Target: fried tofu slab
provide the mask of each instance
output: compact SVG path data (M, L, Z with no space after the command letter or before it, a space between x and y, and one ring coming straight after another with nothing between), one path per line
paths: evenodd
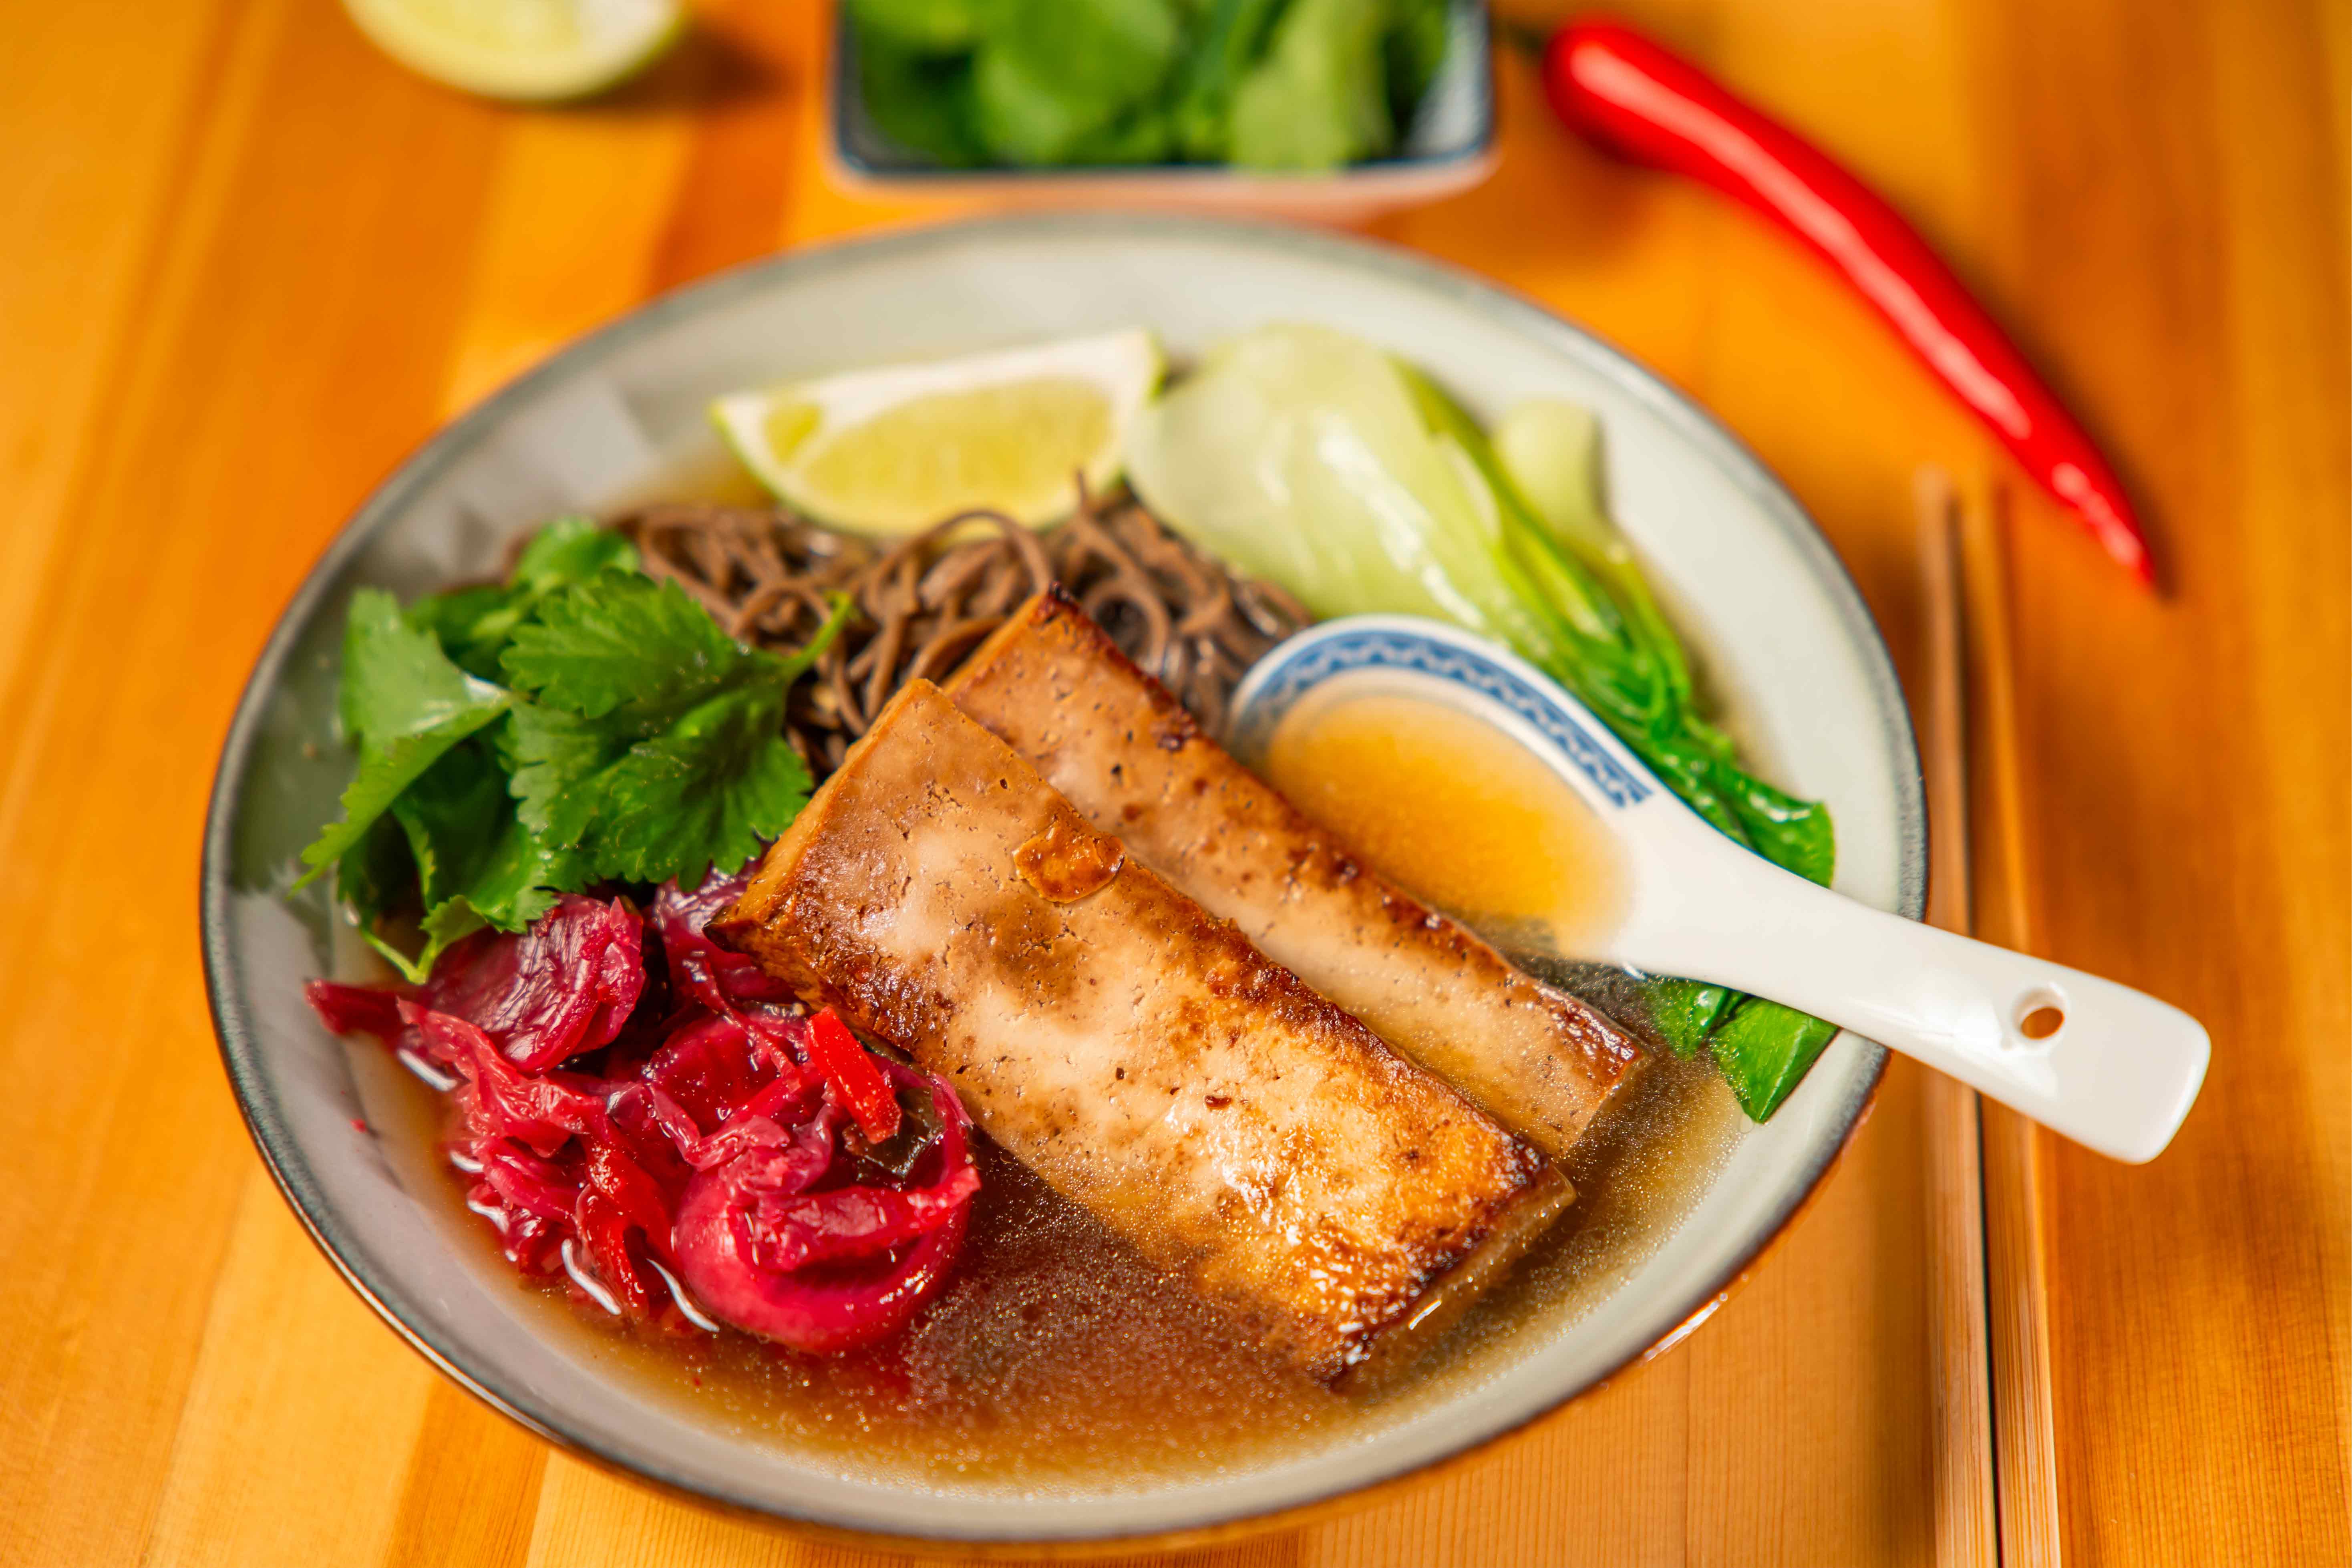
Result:
M1204 733L1173 696L1126 658L1077 605L1056 588L1031 598L963 664L946 689L958 706L1019 752L1095 826L1118 836L1136 857L1215 915L1233 921L1261 951L1366 1025L1394 1048L1461 1090L1500 1121L1558 1158L1574 1142L1641 1056L1631 1039L1598 1009L1528 976L1473 933L1380 879Z
M1093 826L1012 749L919 679L898 696L764 859L745 895L711 929L814 1003L828 1004L950 1080L986 1133L1313 1378L1356 1383L1409 1359L1539 1234L1571 1194L1549 1161L1257 950Z

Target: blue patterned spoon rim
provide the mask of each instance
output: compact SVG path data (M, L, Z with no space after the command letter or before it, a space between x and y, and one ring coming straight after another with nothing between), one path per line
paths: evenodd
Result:
M1402 615L1363 615L1324 622L1282 642L1252 668L1235 690L1228 724L1227 747L1246 763L1262 757L1281 721L1309 693L1338 678L1363 673L1398 673L1430 678L1460 687L1498 704L1541 736L1592 785L1600 799L1617 810L1637 805L1661 788L1653 774L1625 753L1593 714L1533 666L1469 633L1442 623Z

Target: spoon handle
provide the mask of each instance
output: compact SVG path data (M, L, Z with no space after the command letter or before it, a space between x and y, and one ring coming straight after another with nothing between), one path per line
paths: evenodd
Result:
M1538 756L1594 810L1621 854L1622 900L1611 930L1558 934L1554 944L1576 957L1719 984L1800 1008L1926 1063L2083 1143L2123 1161L2146 1162L2165 1148L2200 1089L2210 1052L2206 1030L2182 1011L2118 984L1900 919L1817 886L1733 842L1668 790L1591 711L1533 667L1465 632L1413 617L1370 615L1329 621L1287 640L1254 668L1233 697L1232 744L1245 761L1261 752L1276 721L1314 687L1339 677L1378 679L1480 716Z
M1744 852L1692 844L1662 882L1675 889L1671 910L1654 902L1618 941L1623 959L1643 969L1706 980L1770 998L1845 1027L1946 1073L2095 1150L2131 1163L2150 1160L2166 1146L2196 1097L2210 1056L2208 1032L2190 1016L2149 995L2094 975L1925 926L1848 900Z

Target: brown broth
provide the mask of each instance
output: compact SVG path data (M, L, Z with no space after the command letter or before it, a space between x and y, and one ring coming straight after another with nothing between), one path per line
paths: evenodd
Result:
M1727 1092L1704 1070L1664 1058L1632 1084L1606 1123L1579 1144L1566 1167L1579 1199L1503 1287L1477 1306L1407 1374L1372 1398L1335 1395L1237 1340L1191 1292L1155 1271L1098 1222L983 1139L978 1144L984 1183L953 1282L903 1336L880 1347L832 1359L803 1356L738 1332L675 1338L621 1325L551 1282L523 1279L502 1260L490 1228L463 1207L467 1180L436 1160L440 1100L371 1046L353 1045L370 1123L383 1138L406 1184L437 1210L446 1228L496 1285L515 1290L550 1338L681 1416L850 1477L1011 1491L1129 1489L1199 1479L1310 1452L1401 1421L1494 1374L1606 1297L1700 1194L1738 1125Z
M551 1339L685 1417L842 1474L948 1489L1015 1492L1137 1489L1204 1479L1355 1440L1495 1378L1596 1305L1638 1268L1705 1191L1745 1126L1728 1092L1707 1068L1657 1051L1565 1163L1578 1201L1507 1282L1466 1315L1412 1370L1373 1396L1338 1396L1239 1342L1189 1290L1156 1272L1104 1226L982 1139L982 1187L953 1282L905 1334L886 1345L831 1360L804 1356L736 1332L679 1339L625 1328L553 1284L521 1280L498 1255L492 1232L463 1207L464 1183L436 1153L441 1101L373 1047L353 1047L364 1103L405 1182L436 1206L486 1269L527 1298ZM1430 705L1349 702L1331 710L1341 721L1321 742L1297 736L1268 770L1312 816L1328 813L1370 865L1504 942L1532 926L1546 939L1607 917L1616 885L1601 831L1570 791L1506 738ZM1633 994L1615 971L1545 972L1622 1015Z

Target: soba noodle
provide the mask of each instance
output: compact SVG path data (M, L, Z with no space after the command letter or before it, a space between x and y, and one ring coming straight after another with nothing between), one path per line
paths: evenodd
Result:
M1232 689L1258 657L1310 619L1291 597L1268 584L1240 577L1175 537L1130 498L1099 510L1087 504L1070 520L1040 535L992 510L970 510L880 550L872 541L820 527L787 510L691 503L656 504L617 521L652 574L675 581L741 640L783 649L803 646L824 620L831 594L847 593L859 612L795 693L787 730L818 779L828 774L899 687L915 679L941 679L1030 595L1057 579L1129 655L1176 695L1212 734L1220 731Z

